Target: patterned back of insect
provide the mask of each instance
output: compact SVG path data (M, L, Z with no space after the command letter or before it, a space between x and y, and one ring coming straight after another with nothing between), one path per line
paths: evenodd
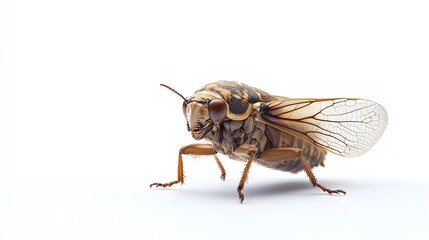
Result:
M272 101L277 100L277 98L257 88L252 87L242 83L230 81L221 81L212 83L205 86L196 91L196 93L203 93L208 92L216 95L221 98L227 103L228 107L227 118L234 120L243 120L247 118L252 111L253 104L259 102L268 102Z

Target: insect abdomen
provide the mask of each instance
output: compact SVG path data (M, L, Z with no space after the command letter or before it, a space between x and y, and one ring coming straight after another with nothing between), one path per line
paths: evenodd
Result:
M325 158L327 152L320 148L293 136L287 133L267 125L265 128L265 133L270 144L267 144L267 147L272 148L300 148L303 154L310 166L312 168L319 165L323 166L323 162ZM304 170L304 169L297 155L296 157L290 158L286 158L282 160L274 161L265 161L259 160L258 163L267 167L279 170L291 172L295 173Z

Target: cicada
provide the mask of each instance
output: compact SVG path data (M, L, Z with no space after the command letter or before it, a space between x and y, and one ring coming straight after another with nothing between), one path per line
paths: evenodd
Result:
M224 180L226 175L224 168L216 154L218 153L227 155L232 159L245 162L244 170L237 188L238 197L242 203L244 199L243 191L252 163L257 163L268 168L295 173L301 171L306 172L312 185L330 194L347 194L342 190L334 190L326 187L319 183L311 169L317 166L324 166L325 155L329 152L346 157L355 157L364 154L378 141L387 126L388 118L386 110L380 105L372 101L358 98L290 98L272 95L257 88L233 81L220 81L203 86L192 95L186 98L171 87L161 84L183 98L183 113L186 119L187 129L195 140L205 139L209 143L199 143L187 145L180 148L178 156L178 172L176 180L166 183L152 183L149 187L169 187L175 184L184 183L183 164L182 155L212 155L221 171L221 179Z

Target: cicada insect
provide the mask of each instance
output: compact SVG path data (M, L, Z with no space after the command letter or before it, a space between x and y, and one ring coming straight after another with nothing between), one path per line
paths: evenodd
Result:
M245 167L238 185L237 191L240 202L244 200L243 190L249 173L250 166L254 162L269 168L295 173L304 170L307 174L313 186L318 188L330 194L347 194L342 190L333 190L324 186L317 181L311 169L319 165L324 166L325 155L329 152L346 157L355 157L364 154L378 141L387 126L388 118L387 112L381 105L369 100L354 98L326 98L322 99L306 98L290 98L271 95L264 91L238 82L228 81L219 81L205 86L196 91L194 95L186 98L172 88L162 84L161 85L173 91L183 99L183 110L186 120L187 128L191 133L193 138L197 140L205 139L209 142L186 145L179 150L177 180L166 183L153 183L149 186L164 187L169 187L175 184L184 183L183 164L182 155L213 155L222 173L221 180L225 179L225 171L216 154L219 153L228 155L231 159L245 161Z

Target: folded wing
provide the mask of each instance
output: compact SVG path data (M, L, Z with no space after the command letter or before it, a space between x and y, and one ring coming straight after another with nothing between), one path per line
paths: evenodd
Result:
M361 155L368 151L377 141L381 136L387 126L388 118L386 110L380 105L374 102L363 99L335 98L331 99L285 99L273 101L265 104L264 111L261 111L260 118L263 122L316 145L336 154L347 157L353 157Z

